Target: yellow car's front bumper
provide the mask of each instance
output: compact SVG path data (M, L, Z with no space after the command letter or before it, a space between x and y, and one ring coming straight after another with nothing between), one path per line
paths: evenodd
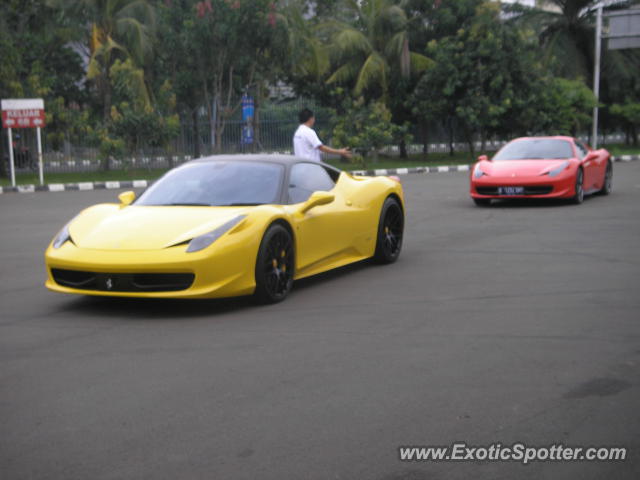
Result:
M184 245L153 251L129 251L82 249L68 241L57 250L50 246L45 254L48 277L45 286L51 290L66 293L104 296L166 298L211 298L228 297L252 294L255 288L255 263L260 239L253 240L243 235L238 236L219 245L215 244L199 252L187 253ZM149 291L137 289L133 291L118 291L121 278L136 275L160 274L194 274L194 279L189 287L181 290ZM52 272L55 269L96 273L96 281L90 282L86 288L70 286L57 282Z

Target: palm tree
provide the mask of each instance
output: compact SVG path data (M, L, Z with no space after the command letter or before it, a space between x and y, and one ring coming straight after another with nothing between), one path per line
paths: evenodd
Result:
M408 78L412 72L419 73L425 70L432 62L426 57L410 50L408 32L409 21L404 8L404 1L381 0L343 0L340 5L342 20L333 20L321 26L321 32L328 36L329 41L326 48L331 62L331 74L327 80L328 84L341 84L350 86L357 96L368 90L381 98L384 103L388 103L389 87L393 77L398 76Z
M155 11L148 0L49 0L49 4L58 7L87 25L89 32L89 46L90 58L86 77L95 82L101 96L104 121L108 122L110 116L112 99L112 87L109 77L111 68L117 59L130 59L136 67L142 69L152 50L152 45L155 28ZM134 87L140 92L144 99L148 99L143 75L139 75L137 79L139 84Z
M537 34L544 53L544 60L549 69L559 76L570 79L581 79L586 85L591 85L593 76L595 32L595 7L602 2L591 0L548 0L547 4L555 8L548 9L538 8L531 9L515 6L510 8L515 14L512 20L527 28L532 29ZM600 99L605 105L628 100L626 98L627 86L635 83L640 65L640 56L635 50L609 50L602 48ZM602 128L606 130L606 125L610 118L609 112L605 109L602 116ZM605 9L627 8L627 4L608 4L604 2Z
M545 53L545 63L558 75L569 79L581 78L587 82L591 81L593 70L593 53L595 30L595 8L601 1L591 0L549 0L541 3L552 8L527 8L517 4L506 8L515 14L512 20L523 27L531 29L537 34ZM603 72L613 75L633 75L637 70L638 64L628 61L629 51L607 51L603 58ZM614 5L609 8L620 8L620 5Z
M307 16L307 3L303 0L284 0L280 3L281 11L278 15L278 21L283 25L286 32L287 52L290 62L291 73L295 76L310 79L319 79L329 70L329 61L328 54L316 32L315 26Z

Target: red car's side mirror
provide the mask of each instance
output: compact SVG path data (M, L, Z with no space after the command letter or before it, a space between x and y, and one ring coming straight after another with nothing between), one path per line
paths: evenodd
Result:
M485 161L489 161L489 159L487 155L481 155L476 159L480 162Z
M598 151L591 151L589 152L588 152L584 159L584 161L591 161L596 159L600 155L596 152Z

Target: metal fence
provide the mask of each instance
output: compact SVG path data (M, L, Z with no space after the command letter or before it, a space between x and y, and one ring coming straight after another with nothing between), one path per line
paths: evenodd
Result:
M100 159L98 148L66 142L63 147L55 151L44 135L44 151L43 160L45 173L80 172L90 172L107 168L112 170L163 169L174 167L199 155L204 156L219 152L225 153L271 152L290 153L292 148L292 136L298 125L297 112L307 105L316 112L316 129L327 143L331 143L330 132L332 123L329 111L303 99L294 99L266 104L261 108L254 132L254 143L247 145L242 142L243 123L239 115L228 120L225 125L219 148L215 144L215 132L202 111L197 131L191 121L183 121L180 135L171 141L168 148L144 148L120 158ZM30 130L19 130L15 160L16 174L38 171L34 132ZM469 145L457 134L451 135L441 124L429 125L429 141L427 146L430 153L448 153L452 147L457 152L469 152ZM491 139L483 144L479 141L474 144L475 150L495 151L508 141ZM413 133L414 141L407 146L407 153L416 155L424 151L424 144L420 143L420 133L416 127ZM623 133L601 135L598 144L622 143L626 140ZM400 155L398 145L388 145L381 153L391 156ZM3 130L4 154L5 172L9 172L7 164L6 134ZM588 135L581 135L581 139L588 140Z

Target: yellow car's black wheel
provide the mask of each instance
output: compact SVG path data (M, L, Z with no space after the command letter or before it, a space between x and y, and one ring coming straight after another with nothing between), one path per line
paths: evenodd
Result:
M394 197L390 197L385 200L382 208L379 222L376 248L374 256L374 260L378 263L385 264L395 262L400 254L402 245L404 224L404 213L398 201Z
M275 223L267 230L263 238L259 250L255 270L256 287L255 294L256 300L261 303L274 303L284 300L292 288L294 271L294 249L292 236L284 226Z

